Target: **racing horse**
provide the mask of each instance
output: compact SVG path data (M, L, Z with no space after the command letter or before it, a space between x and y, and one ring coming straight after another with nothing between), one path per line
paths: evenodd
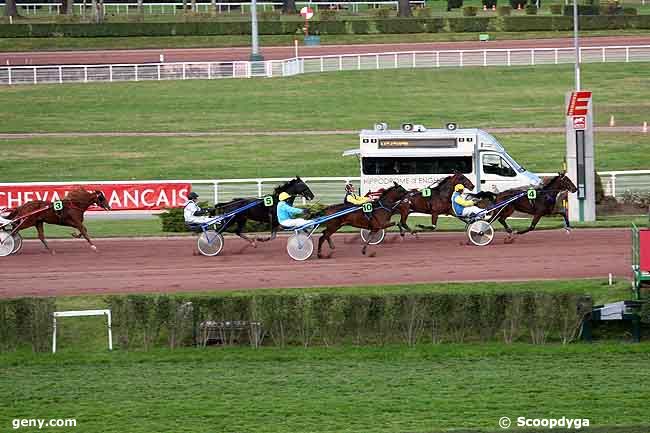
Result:
M297 175L296 178L276 187L271 195L273 198L273 206L266 206L262 201L257 205L237 214L231 222L236 224L235 230L235 234L248 242L251 246L256 247L256 241L264 242L275 239L280 225L277 219L277 214L276 210L279 196L281 192L287 192L291 197L287 201L291 206L296 196L300 195L308 200L313 200L314 195L306 183ZM246 222L248 219L259 222L270 224L271 228L271 232L270 236L263 238L251 239L243 233ZM257 198L236 198L228 202L215 205L215 212L220 213L226 213L237 209L259 199Z
M407 194L406 198L399 207L400 219L398 226L402 237L405 235L405 231L415 234L416 232L407 225L407 219L410 213L422 213L431 215L432 227L418 226L425 228L435 229L439 215L448 214L452 214L452 207L451 198L453 194L455 185L461 184L466 188L470 190L474 189L474 184L466 176L456 170L453 175L444 178L440 180L429 189L430 195L427 196L423 195L424 190L413 189Z
M93 250L98 251L96 247L88 236L88 232L84 224L84 214L90 206L96 205L108 212L111 208L103 192L99 190L88 191L81 187L68 192L62 200L53 202L41 200L30 201L12 210L6 218L15 221L11 232L12 236L18 232L30 227L36 227L39 238L45 247L51 254L55 254L54 250L49 247L44 235L44 223L72 227L78 230L78 234L71 234L76 238L85 238Z
M326 240L331 251L335 249L331 236L341 227L346 225L350 225L354 227L369 230L371 233L364 245L362 249L362 254L366 254L368 243L372 239L372 235L378 231L396 225L390 222L391 216L396 213L398 208L408 191L394 181L394 185L383 191L378 199L373 202L373 213L367 214L361 209L328 220L325 224L325 229L319 239L317 254L319 258L327 258L332 255L323 256L322 251L323 244ZM345 203L329 206L317 214L324 216L330 215L350 207L350 204Z
M542 186L534 189L534 198L527 196L523 196L504 207L498 216L498 220L509 235L513 234L512 228L508 225L506 220L516 211L533 215L531 223L527 229L515 232L518 235L524 234L535 229L536 225L543 216L554 215L561 215L564 220L565 228L568 232L571 228L566 209L557 205L558 197L564 196L565 192L575 193L578 189L565 172L559 172L558 175L546 180ZM505 201L527 190L520 188L515 188L496 194L489 192L482 192L476 195L477 198L486 198L493 203L499 203Z

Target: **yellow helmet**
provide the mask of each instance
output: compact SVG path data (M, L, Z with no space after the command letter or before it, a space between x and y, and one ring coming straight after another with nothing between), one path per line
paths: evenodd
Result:
M461 184L456 184L454 188L455 192L462 191L464 190L464 186Z
M283 201L291 197L287 192L281 192L279 195L278 199L281 201Z

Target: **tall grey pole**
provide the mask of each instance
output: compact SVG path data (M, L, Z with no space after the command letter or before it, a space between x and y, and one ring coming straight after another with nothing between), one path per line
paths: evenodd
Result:
M578 32L579 19L578 18L578 0L574 0L573 3L574 27L574 35L575 57L575 90L579 91L581 87L580 82L580 60L581 62L580 54L580 50Z
M258 26L256 8L256 0L251 0L251 19L252 41L252 50L250 58L251 61L262 61L263 59L259 52L259 47Z

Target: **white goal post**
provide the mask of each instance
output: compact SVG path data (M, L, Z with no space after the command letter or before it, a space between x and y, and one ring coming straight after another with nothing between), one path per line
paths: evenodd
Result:
M108 346L109 350L112 350L112 341L111 318L111 311L108 309L101 310L90 310L68 311L53 312L53 323L52 346L52 353L56 353L57 318L62 317L72 317L95 316L107 316Z

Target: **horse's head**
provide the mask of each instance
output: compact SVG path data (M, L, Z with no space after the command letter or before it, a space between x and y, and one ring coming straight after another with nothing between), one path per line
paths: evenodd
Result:
M92 193L95 195L94 203L105 210L110 211L111 209L110 205L106 197L102 191L100 190L96 190Z
M561 191L568 191L573 193L577 192L577 188L570 178L566 174L566 172L559 172L558 175L553 178L548 182L547 187L549 189L553 189Z
M297 175L296 178L275 189L277 193L282 192L286 192L291 195L294 196L300 195L308 200L312 200L314 197L314 195L307 184Z
M462 184L465 188L469 190L474 190L475 186L472 181L459 171L454 171L454 174L449 178L450 180L451 185L454 186L458 184Z
M409 192L405 188L396 182L394 182L394 185L389 188L384 190L381 195L379 200L392 203L396 203L400 201Z

